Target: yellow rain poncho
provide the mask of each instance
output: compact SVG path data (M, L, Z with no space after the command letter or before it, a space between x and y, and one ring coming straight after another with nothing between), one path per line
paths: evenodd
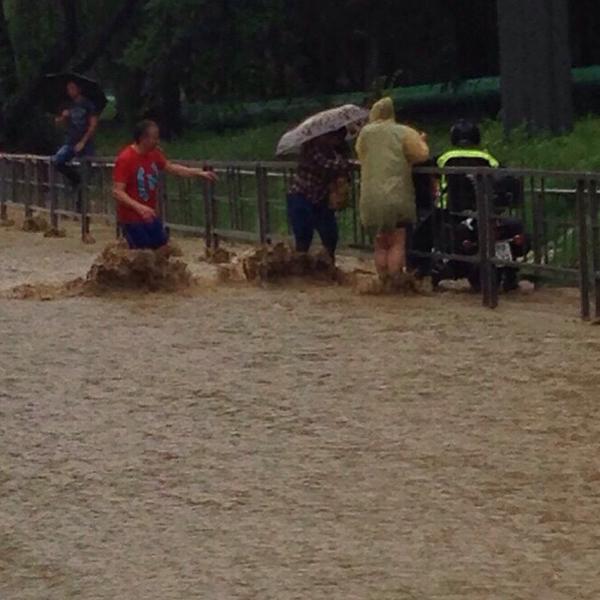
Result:
M361 183L360 214L362 223L366 230L373 235L381 232L390 231L403 224L413 223L416 218L415 194L412 177L412 165L427 160L430 152L426 143L418 132L406 126L396 123L392 98L384 98L373 106L369 119L369 124L363 128L358 138L356 148L361 167Z

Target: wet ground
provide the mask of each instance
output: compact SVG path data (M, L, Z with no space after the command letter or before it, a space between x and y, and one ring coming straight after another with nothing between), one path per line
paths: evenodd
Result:
M212 268L195 260L202 250L197 241L183 242L186 258L206 283L190 295L141 295L38 301L0 300L0 598L8 600L241 598L248 599L596 599L600 597L600 412L600 330L578 322L576 296L561 290L517 294L494 312L481 308L478 297L455 292L432 296L361 296L344 287L302 284L269 286L217 285ZM82 246L72 232L62 241L0 228L0 289L27 282L59 282L83 275L112 233L96 230L97 246Z

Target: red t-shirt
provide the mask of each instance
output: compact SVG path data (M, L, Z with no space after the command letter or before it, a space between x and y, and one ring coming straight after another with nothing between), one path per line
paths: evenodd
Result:
M154 150L146 154L140 154L133 146L129 146L121 152L117 158L113 173L113 182L125 184L125 191L132 199L156 210L160 170L164 169L167 163L165 156L160 150ZM141 222L143 218L134 210L118 202L117 209L117 214L119 222L124 224Z

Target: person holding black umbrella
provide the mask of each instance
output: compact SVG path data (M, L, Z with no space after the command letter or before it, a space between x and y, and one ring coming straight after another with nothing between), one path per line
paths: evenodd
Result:
M69 99L68 105L55 120L57 124L66 124L66 134L64 143L52 158L52 162L58 171L64 175L75 188L80 184L81 178L76 169L67 165L74 157L94 156L94 136L98 126L98 110L92 101L83 95L81 85L75 80L66 82L66 92Z

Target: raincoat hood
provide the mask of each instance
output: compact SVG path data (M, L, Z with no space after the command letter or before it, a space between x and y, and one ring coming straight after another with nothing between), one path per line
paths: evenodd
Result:
M374 104L370 112L369 118L369 122L372 123L379 121L389 121L387 120L395 121L395 113L393 101L391 97L385 97Z

